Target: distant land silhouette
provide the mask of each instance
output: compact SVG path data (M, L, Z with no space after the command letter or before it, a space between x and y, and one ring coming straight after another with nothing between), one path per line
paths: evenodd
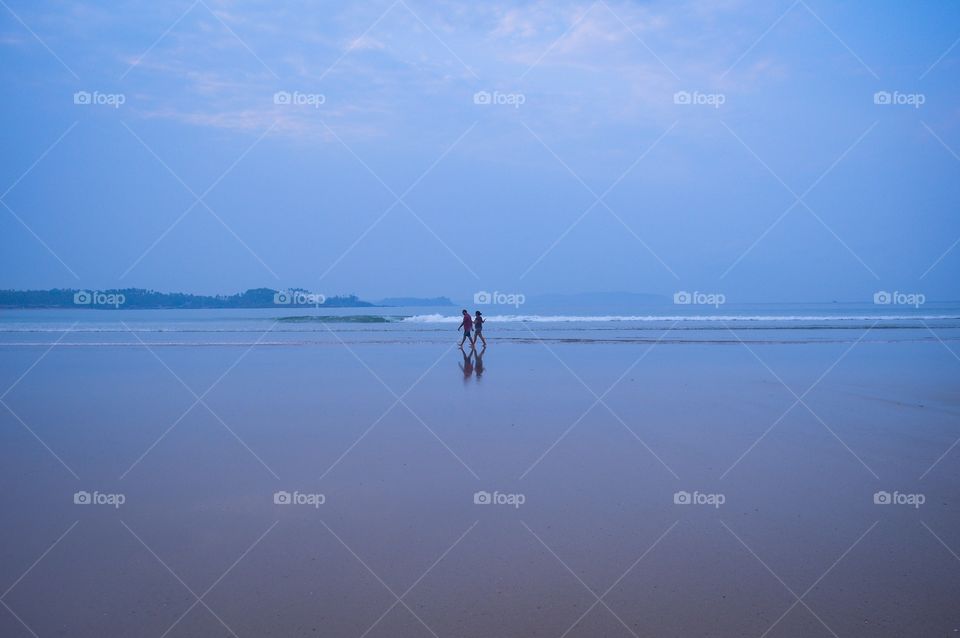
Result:
M453 305L449 299L442 297L432 299L406 298L385 299L378 304L364 301L353 295L327 297L299 288L276 290L269 288L258 288L231 295L199 295L176 292L167 293L137 288L99 290L84 289L16 290L0 290L0 308L36 309L43 308L76 308L183 309L278 308L288 306L333 308L391 306L409 305L414 306Z

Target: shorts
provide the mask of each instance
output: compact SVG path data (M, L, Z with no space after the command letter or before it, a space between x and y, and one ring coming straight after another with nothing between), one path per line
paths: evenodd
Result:
M469 338L471 334L471 330L467 329L465 330L464 331L464 336Z

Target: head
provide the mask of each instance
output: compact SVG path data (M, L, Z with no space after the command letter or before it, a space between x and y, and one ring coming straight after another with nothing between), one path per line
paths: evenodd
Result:
M469 316L468 310L464 309L463 308L462 313L465 316Z
M482 316L480 311L478 309L475 313L475 316L479 318L480 317Z

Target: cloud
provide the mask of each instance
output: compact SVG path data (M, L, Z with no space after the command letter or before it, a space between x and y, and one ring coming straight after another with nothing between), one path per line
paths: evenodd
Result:
M376 50L382 50L386 48L385 44L368 35L364 35L353 40L349 46L349 50L367 50L371 49Z
M717 86L729 64L747 48L758 33L742 26L742 0L699 2L556 1L467 3L445 1L427 5L353 4L306 9L298 4L266 7L236 0L208 0L209 8L199 4L174 24L178 11L146 7L145 17L97 11L94 29L106 32L135 31L137 38L100 38L93 44L119 61L117 75L135 65L123 81L130 91L149 96L152 103L142 112L191 124L245 132L269 125L277 115L269 98L279 89L327 94L330 98L321 115L360 135L380 136L401 126L431 126L438 118L477 117L467 98L478 90L500 88L527 93L526 113L569 130L572 116L583 126L638 117L671 118L669 96L680 88ZM755 86L783 77L790 70L774 57L754 54L721 81L727 86ZM324 134L319 119L282 111L278 131L297 135ZM751 14L761 26L768 16Z

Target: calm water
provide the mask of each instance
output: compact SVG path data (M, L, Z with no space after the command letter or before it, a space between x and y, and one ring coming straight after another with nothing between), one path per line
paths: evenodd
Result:
M521 309L528 322L489 315L489 346L479 359L456 350L456 309L379 309L328 311L7 311L0 314L0 511L0 580L3 586L0 636L30 635L17 616L41 636L519 636L740 635L948 636L959 630L960 561L960 427L959 312L930 305L912 311L833 306L722 308L720 313L625 312L617 321L583 309ZM124 497L121 506L74 503L79 492ZM276 503L277 494L323 495L323 504ZM523 500L521 505L475 503L477 492ZM874 502L883 493L924 500L919 506ZM339 315L340 321L277 321L283 316ZM385 323L363 323L345 316L391 315ZM677 503L684 493L723 504Z

